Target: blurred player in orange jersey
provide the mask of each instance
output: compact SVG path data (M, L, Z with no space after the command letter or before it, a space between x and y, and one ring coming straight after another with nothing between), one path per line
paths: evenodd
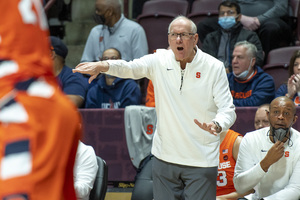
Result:
M73 181L73 167L79 138L81 133L79 125L80 117L76 109L58 88L53 72L52 62L50 56L50 43L48 37L48 28L40 0L0 0L0 7L0 101L0 199L23 199L38 200L42 199L57 200L76 200Z

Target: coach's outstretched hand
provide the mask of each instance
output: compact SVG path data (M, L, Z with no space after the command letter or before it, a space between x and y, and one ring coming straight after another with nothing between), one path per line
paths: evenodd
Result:
M78 72L83 74L87 74L92 76L89 79L89 83L91 83L101 72L105 72L108 71L109 67L109 64L107 62L103 61L98 61L100 62L86 62L78 64L72 71L74 72L72 73Z
M202 129L209 132L210 133L217 136L218 134L216 125L212 122L210 123L201 123L196 119L194 119L194 122Z

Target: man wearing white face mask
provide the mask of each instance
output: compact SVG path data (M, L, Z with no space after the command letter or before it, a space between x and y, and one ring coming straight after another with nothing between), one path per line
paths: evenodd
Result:
M234 47L235 43L245 40L255 45L258 51L257 54L256 64L259 66L263 65L264 56L262 46L258 36L255 32L248 30L244 29L242 24L240 22L241 15L240 11L240 7L237 3L229 1L223 1L218 5L219 17L218 22L220 26L219 29L207 35L203 42L202 48L201 49L205 52L213 56L223 62L226 68L227 73L232 72L232 68L231 64L232 58L232 54Z
M266 103L270 103L273 99L275 94L275 86L273 78L268 74L263 71L259 66L255 65L257 49L254 45L246 41L242 41L235 44L232 57L232 72L228 74L228 78L230 90L233 97L233 102L235 106L259 106Z

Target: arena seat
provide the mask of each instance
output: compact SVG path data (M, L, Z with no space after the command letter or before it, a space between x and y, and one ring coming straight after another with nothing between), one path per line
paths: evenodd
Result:
M195 22L196 26L199 22L208 17L214 16L218 16L218 7L222 0L195 0L192 5L190 13L188 15L189 18Z
M281 84L282 84L287 81L289 76L288 74L288 70L290 59L292 55L296 50L300 50L300 46L292 46L288 47L285 47L274 49L269 52L266 64L263 66L263 70L267 73L271 75L273 77L275 84L275 89L277 90Z
M142 14L137 17L137 22L144 28L146 35L149 49L149 53L153 53L156 49L161 48L168 48L168 27L170 23L176 16L181 15L186 16L188 11L188 2L180 0L156 0L154 1L148 1L144 3L143 7Z
M89 200L104 200L105 198L106 193L107 189L108 173L108 168L105 161L101 158L98 156L96 156L97 160L98 170L94 184L90 194Z

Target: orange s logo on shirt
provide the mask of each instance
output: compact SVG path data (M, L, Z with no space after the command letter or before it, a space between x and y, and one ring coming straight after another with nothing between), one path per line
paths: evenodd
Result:
M285 157L289 157L289 151L285 151Z
M201 73L200 72L196 72L196 78L200 78L201 77Z
M151 135L153 132L153 126L154 125L151 124L147 125L147 132L146 130L147 134Z

